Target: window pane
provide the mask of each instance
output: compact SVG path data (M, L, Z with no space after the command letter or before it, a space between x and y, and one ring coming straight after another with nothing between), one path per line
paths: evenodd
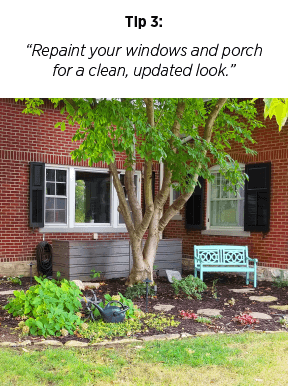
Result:
M46 198L46 209L52 209L56 208L54 206L54 198Z
M54 210L46 210L45 213L45 222L48 223L54 223Z
M173 188L173 203L180 195L180 191L175 191Z
M66 211L64 210L55 210L55 223L65 223L66 221Z
M76 171L75 201L75 223L88 223L92 222L97 223L110 223L110 176L107 174Z
M239 222L238 213L237 206L238 208L238 201L236 200L228 200L226 201L212 201L211 204L211 226L240 226Z
M56 209L62 209L66 210L66 198L56 198Z
M55 183L53 183L47 182L46 185L46 195L55 195Z
M53 169L46 169L46 181L55 181L55 170Z
M66 182L66 170L57 170L56 173L56 181L59 182Z
M66 196L66 184L64 183L57 183L56 186L56 195L59 196Z

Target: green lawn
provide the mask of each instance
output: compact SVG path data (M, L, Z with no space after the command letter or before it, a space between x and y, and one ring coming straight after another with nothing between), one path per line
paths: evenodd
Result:
M7 349L3 347L0 351L0 384L4 386L9 385L102 385L176 385L206 385L210 384L223 386L288 385L288 334L284 333L270 334L257 334L247 333L240 335L217 335L170 341L157 341L125 345L121 347L95 349L97 348L76 349L54 348L44 348L39 351L28 348Z

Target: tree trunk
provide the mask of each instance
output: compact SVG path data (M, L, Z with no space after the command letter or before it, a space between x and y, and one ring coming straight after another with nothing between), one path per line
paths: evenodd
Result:
M148 235L145 245L142 252L142 240L136 240L130 239L131 246L133 258L133 266L125 284L131 286L136 283L142 282L147 278L153 282L153 267L155 259L159 241L159 235Z

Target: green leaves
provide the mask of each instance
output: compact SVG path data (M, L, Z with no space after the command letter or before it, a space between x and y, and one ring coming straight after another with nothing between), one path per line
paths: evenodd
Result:
M200 293L206 290L207 288L206 284L200 279L192 275L188 275L187 277L180 280L173 279L172 288L173 286L176 295L177 295L181 292L185 294L188 298L193 297L198 299L202 299Z
M264 98L265 105L264 114L265 119L269 116L270 120L274 115L275 117L280 131L286 122L288 118L288 98Z
M43 279L39 277L34 277L38 284L32 287L24 293L24 291L14 291L15 298L11 299L5 307L6 310L14 316L29 316L24 325L28 326L32 335L36 334L45 336L50 335L61 335L60 330L64 327L70 334L81 324L81 320L75 313L80 310L81 304L79 300L81 292L75 284L64 279L61 281Z

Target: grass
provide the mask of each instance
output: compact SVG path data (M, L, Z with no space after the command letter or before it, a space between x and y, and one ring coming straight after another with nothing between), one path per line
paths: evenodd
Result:
M31 348L24 349L0 349L0 384L4 386L9 385L98 385L153 385L195 385L200 386L209 384L225 386L284 385L288 376L288 334L284 333L270 334L257 334L247 333L239 335L217 335L170 341L156 341L131 344L119 347L98 349L92 348L84 349L44 348L39 351L35 351Z

